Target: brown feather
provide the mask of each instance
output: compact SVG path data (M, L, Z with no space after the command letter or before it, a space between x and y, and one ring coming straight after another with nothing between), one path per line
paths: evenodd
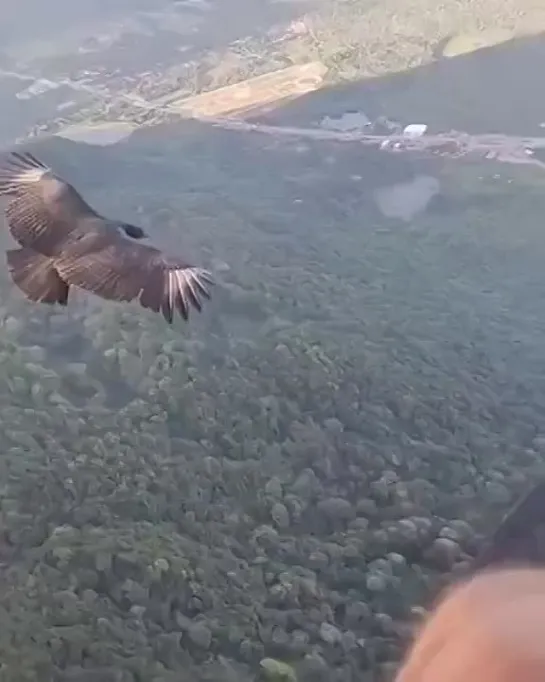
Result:
M6 209L6 215L11 234L20 245L31 248L45 255L54 255L60 251L64 243L73 233L81 228L81 222L88 218L99 218L98 214L88 205L74 187L56 175L45 165L41 165L30 155L11 154L0 162L0 195L13 196Z
M165 259L160 251L147 245L127 240L114 231L97 238L90 237L67 245L63 253L55 262L61 277L70 284L92 292L107 299L119 301L130 301L139 297L141 306L163 314L168 323L172 323L175 309L187 321L191 306L200 312L203 298L210 299L209 285L213 283L211 275L205 271L191 266L181 260Z
M29 300L50 304L56 303L65 306L68 300L69 286L60 277L53 264L53 260L29 249L21 248L20 249L8 250L6 255L9 271L14 282L24 293Z

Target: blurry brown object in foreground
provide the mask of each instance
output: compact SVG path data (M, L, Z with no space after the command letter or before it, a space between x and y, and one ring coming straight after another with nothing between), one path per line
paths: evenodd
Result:
M397 677L395 682L544 682L545 675L545 569L513 568L478 574L468 581L450 589L425 623Z

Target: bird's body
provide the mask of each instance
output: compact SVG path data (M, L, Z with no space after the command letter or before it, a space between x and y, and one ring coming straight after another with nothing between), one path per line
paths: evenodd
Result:
M182 259L167 257L158 249L140 242L146 235L141 227L105 218L95 211L72 186L29 153L12 153L0 162L0 195L10 199L5 211L10 232L21 248L8 251L7 262L13 280L30 300L46 303L66 305L70 286L75 286L110 300L127 301L138 299L143 307L161 313L172 324L175 308L186 321L191 307L201 311L203 298L210 298L209 287L213 282L211 274L206 270L192 266Z

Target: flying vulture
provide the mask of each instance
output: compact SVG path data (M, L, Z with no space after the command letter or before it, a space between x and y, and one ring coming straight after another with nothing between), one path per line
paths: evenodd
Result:
M104 217L91 208L73 186L28 152L11 152L0 160L0 195L9 197L5 212L10 233L22 248L7 250L7 262L12 279L31 301L67 305L70 286L74 286L91 292L105 299L120 301L139 300L141 306L163 314L168 323L172 324L175 310L187 321L191 307L201 311L203 299L210 299L209 286L215 282L207 270L191 265L181 258L167 256L158 249L137 241L148 236L141 227Z

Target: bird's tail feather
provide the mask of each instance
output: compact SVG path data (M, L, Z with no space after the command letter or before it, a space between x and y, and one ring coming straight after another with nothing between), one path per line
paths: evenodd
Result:
M21 187L29 183L38 181L44 174L50 172L50 168L40 161L29 152L11 152L0 158L0 196L5 195L15 195Z
M20 248L7 251L7 263L12 278L16 285L23 291L27 298L33 301L51 304L67 305L69 290L69 286L62 280L54 266L51 259L28 248Z

